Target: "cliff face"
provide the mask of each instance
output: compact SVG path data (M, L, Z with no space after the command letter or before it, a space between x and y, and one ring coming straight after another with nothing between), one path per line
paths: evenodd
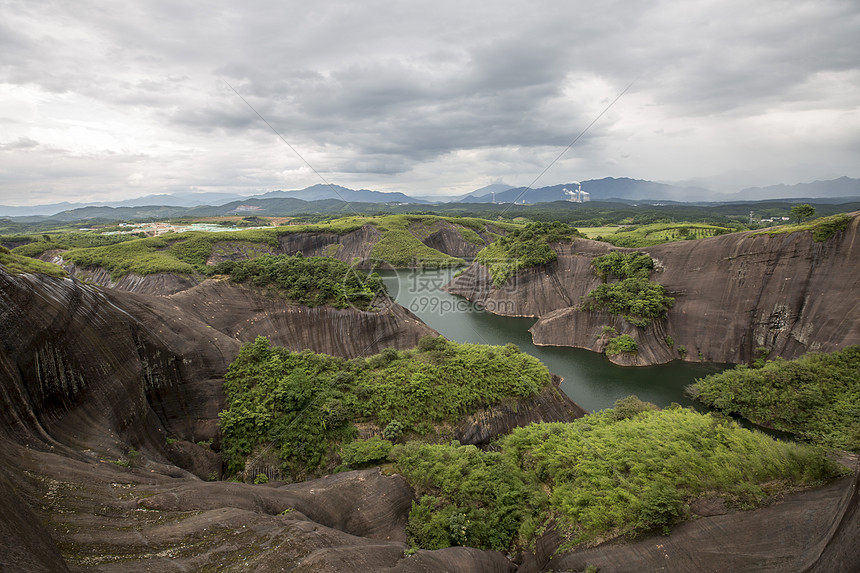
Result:
M381 238L381 233L374 227L370 225L365 225L358 230L341 235L333 233L298 233L282 236L280 240L280 253L293 255L300 252L305 256L328 256L351 264L357 263L358 267L364 269L371 268L371 252L374 246Z
M558 388L562 378L553 375L553 383L534 396L522 400L505 402L488 407L464 418L454 430L454 438L462 444L487 445L501 436L511 432L516 428L534 423L551 422L565 422L587 415L587 411L573 401Z
M458 547L406 556L405 525L414 494L401 476L383 476L378 469L347 472L300 484L254 485L200 481L217 477L212 451L193 442L215 437L216 412L223 406L220 377L244 340L263 333L301 349L306 344L325 344L347 331L353 335L340 347L346 355L359 355L365 346L398 345L425 332L395 308L372 313L344 311L293 312L272 299L213 280L171 296L159 297L107 290L68 279L9 275L0 267L0 469L0 571L184 571L214 568L225 571L291 571L506 572L535 573L578 563L580 552L552 557L562 540L551 531L528 553L513 561L501 553ZM835 563L854 568L860 561L854 538L858 523L856 480L844 480L828 488L794 495L790 501L759 512L703 518L685 525L669 546L678 571L699 571L702 544L707 541L709 565L721 570L742 569L754 563L760 571L832 570ZM567 420L581 412L553 386L528 401L493 406L464 421L456 431L463 442L483 444L494 435L529 421ZM646 538L619 551L616 543L590 550L587 562L618 565L620 570L651 570L665 565L664 552L654 550L655 542ZM277 331L295 320L304 326L288 335ZM790 551L790 547L816 547L815 552ZM761 541L763 530L773 542ZM181 438L168 444L167 435Z
M115 280L111 277L111 273L103 268L82 268L72 264L66 264L60 255L49 257L48 261L61 266L73 277L84 283L101 286L108 288L142 294L169 295L190 288L200 283L203 278L189 275L180 275L168 273L156 273L143 276L133 273L129 273Z
M327 232L298 232L280 236L278 249L260 245L251 245L246 243L226 241L217 246L207 264L216 264L224 260L238 260L250 258L265 253L294 255L301 252L304 256L327 256L355 265L362 269L370 269L374 262L371 255L373 248L383 237L383 233L374 226L367 224L357 230L342 234ZM470 242L464 239L457 226L445 221L437 221L428 226L420 225L411 225L408 230L426 245L448 255L458 257L472 257L484 246L493 240L487 232L476 235L485 243L479 244Z
M860 342L860 241L858 237L860 214L854 213L847 229L822 242L814 242L810 232L771 235L752 232L725 235L703 240L671 243L640 249L619 249L589 240L575 240L569 244L557 245L558 261L521 272L501 289L494 288L484 267L473 265L445 289L484 305L488 310L502 314L540 317L531 331L536 344L573 346L601 352L609 339L602 335L603 326L612 326L620 333L631 334L639 343L638 354L616 356L614 360L625 365L645 365L678 359L741 363L757 358L756 349L765 346L773 356L793 358L809 351L832 351ZM581 298L600 283L590 267L590 260L611 250L647 252L657 263L650 279L663 284L676 301L666 318L643 328L635 328L619 317L600 312L585 312L575 309Z
M367 224L352 232L341 234L329 232L298 232L280 236L277 246L226 239L215 244L212 253L206 262L210 266L229 260L246 260L265 254L278 255L282 254L293 255L301 253L305 256L332 257L365 270L372 268L376 262L371 255L373 248L382 237L382 232L372 225ZM103 268L83 268L63 260L62 251L53 250L45 253L39 258L61 266L74 278L86 283L140 294L171 295L193 287L204 281L206 277L199 275L180 275L169 273L156 273L143 276L131 272L117 279L112 278L111 273ZM472 257L494 238L486 231L475 235L485 242L481 245L464 240L459 227L443 220L435 222L429 226L413 226L410 231L428 246L441 252L456 257Z
M121 434L157 412L162 424L172 433L192 441L216 437L217 412L223 409L222 376L242 344L264 334L277 344L296 350L308 349L348 357L374 354L386 347L408 348L433 331L397 304L373 312L326 307L310 308L291 304L223 282L209 281L170 297L149 296L95 287L71 279L59 280L37 275L11 276L0 270L0 347L20 388L15 394L36 401L6 410L23 411L15 417L33 422L27 411L32 410L40 423L31 426L31 431L55 424L101 426ZM88 433L57 431L65 440ZM73 443L75 447L93 447L88 443Z
M504 234L502 230L489 226L483 230L477 231L473 229L458 227L447 221L441 220L436 222L429 227L414 225L410 227L410 231L415 235L427 246L452 256L464 258L473 258L485 246L492 242L495 238L489 233ZM471 235L472 240L466 240L464 233ZM469 232L473 230L475 234Z
M227 569L281 570L283 564L307 560L308 567L329 570L388 570L514 571L516 566L500 554L463 548L421 554L404 563L405 524L414 494L401 477L382 477L377 470L349 472L307 483L273 487L199 481L220 477L220 462L214 452L195 443L211 439L218 447L217 414L224 407L223 374L243 343L263 334L276 343L298 350L306 348L348 357L373 354L387 347L412 348L423 335L436 333L400 306L393 305L370 312L348 309L299 307L222 281L208 281L169 296L143 295L38 275L11 276L0 266L0 460L0 529L6 541L0 545L0 569L29 571L114 570L116 559L122 560L122 570L193 570L228 563ZM528 406L531 417L551 418L558 413L537 402ZM518 422L515 410L493 432Z

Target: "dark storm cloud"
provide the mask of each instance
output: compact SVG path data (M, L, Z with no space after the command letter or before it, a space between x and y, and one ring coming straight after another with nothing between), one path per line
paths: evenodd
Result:
M319 181L226 84L226 80L310 162L339 184L402 190L420 194L507 179L516 184L534 177L634 79L636 84L547 174L553 181L608 176L678 179L736 169L766 169L778 181L779 167L805 158L811 178L825 171L857 176L860 85L856 38L860 36L860 10L852 0L790 3L777 0L662 2L623 0L594 3L553 1L536 5L520 1L411 3L386 1L309 3L288 1L190 3L161 0L142 2L20 2L2 0L4 17L0 25L0 99L0 153L5 195L18 196L35 185L32 175L16 180L13 173L38 174L49 156L70 170L46 168L42 187L70 194L81 193L81 167L103 162L102 170L85 179L92 194L142 194L184 187L299 188Z

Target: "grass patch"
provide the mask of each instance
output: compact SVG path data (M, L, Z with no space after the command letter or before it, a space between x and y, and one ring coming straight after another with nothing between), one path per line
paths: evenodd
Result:
M607 242L619 247L638 248L671 242L700 239L735 232L735 228L698 223L656 223L652 224L616 227L614 232L604 234L599 236L600 240Z
M823 242L829 239L838 232L846 230L851 218L845 214L837 214L812 220L807 222L776 227L754 233L753 235L768 235L773 236L781 234L788 234L798 232L811 232L815 242Z
M116 280L129 273L144 275L157 273L192 274L199 270L193 264L179 259L169 249L172 243L177 240L178 236L170 236L169 238L161 237L138 239L107 246L87 248L79 248L66 251L63 255L64 260L83 268L100 267L110 271L112 280Z
M622 228L616 225L610 226L600 226L588 227L578 226L577 230L585 235L588 239L595 239L613 234L619 231Z
M27 274L29 273L42 274L63 279L69 275L65 270L54 264L23 256L10 252L7 248L0 246L0 265L3 265L10 274Z
M828 354L810 353L791 361L780 359L766 362L761 368L750 368L744 365L703 378L690 387L690 393L696 399L721 411L739 414L761 425L793 433L805 440L828 447L860 452L860 346L849 346L841 351Z
M486 243L475 230L467 227L457 227L457 230L464 241L473 244L480 246L484 246Z
M434 268L438 267L459 266L466 263L462 259L453 257L427 246L407 230L391 229L384 233L382 237L372 248L371 257L377 262L383 262L395 267L409 267L413 266Z
M375 261L387 263L394 267L440 267L459 266L466 263L461 258L453 257L427 246L421 241L437 230L436 222L445 221L454 225L463 232L471 231L480 240L474 229L486 227L489 222L475 219L443 217L428 215L390 215L372 219L372 224L381 232L381 238L374 246L370 255ZM481 239L480 244L485 244Z

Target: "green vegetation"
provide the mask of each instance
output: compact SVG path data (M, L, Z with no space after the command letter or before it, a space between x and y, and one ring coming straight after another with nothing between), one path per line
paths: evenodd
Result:
M557 253L550 247L551 243L584 236L572 227L556 221L548 223L529 223L522 227L497 240L479 252L475 260L486 266L496 286L500 287L512 276L521 269L552 262L557 259Z
M455 545L465 545L486 549L505 551L515 547L525 547L533 541L545 515L548 503L534 474L527 473L517 466L509 455L498 452L482 451L474 446L462 446L455 442L451 444L428 444L413 441L393 449L390 456L396 468L416 489L418 501L414 502L409 517L407 531L412 545L425 549L439 549ZM451 522L459 523L459 527L452 531Z
M623 253L616 250L605 255L594 257L591 263L596 273L605 283L611 276L618 279L633 278L642 278L647 279L654 266L653 260L647 253Z
M244 346L226 374L224 387L229 407L221 413L222 453L230 473L242 472L247 457L259 446L273 445L282 462L282 470L296 480L330 471L337 465L339 447L357 438L355 423L369 424L394 438L394 429L385 427L397 420L404 435L435 436L466 414L499 401L533 395L550 382L550 374L538 360L521 352L513 345L498 347L450 342L442 338L426 337L414 350L400 351L389 349L368 358L347 360L308 351L298 353L272 346L261 336L253 343Z
M611 409L587 416L570 423L532 424L500 439L492 451L482 451L472 446L411 443L393 448L390 455L396 469L413 485L419 497L411 509L407 531L414 546L433 549L462 543L481 548L514 551L530 546L546 525L553 521L569 539L568 547L582 543L596 543L615 536L668 527L687 516L689 504L703 496L719 496L734 506L749 508L762 503L771 495L794 487L816 485L841 471L816 448L777 441L763 434L744 429L728 419L677 407L660 410L635 398L626 398Z
M638 351L638 344L636 340L627 334L624 334L610 339L607 345L605 352L607 356L612 356L625 353L634 354Z
M814 242L825 242L838 232L846 230L851 219L848 215L842 214L838 214L828 217L824 217L803 223L779 226L755 233L757 235L767 234L768 235L788 234L798 232L812 232Z
M481 246L485 245L485 241L481 238L475 230L465 227L458 227L457 229L464 241L477 245Z
M313 306L327 304L342 308L352 306L368 308L376 296L387 292L382 279L375 273L368 275L341 261L324 257L310 257L282 255L263 255L254 259L242 261L225 261L215 266L214 273L229 275L235 282L251 284L260 287L273 286L278 288L285 296L302 304Z
M792 207L790 211L792 216L796 219L798 223L802 223L806 219L812 218L815 214L815 208L808 204L799 204Z
M131 272L141 275L160 273L193 274L197 270L193 265L179 259L169 250L171 243L176 241L177 237L172 235L172 240L162 237L139 239L102 247L72 249L62 254L64 260L83 268L101 267L110 271L112 280L116 280Z
M374 436L365 440L357 440L343 445L340 453L342 462L345 467L356 469L370 465L377 465L386 461L391 450L394 446L388 437Z
M31 258L18 255L11 252L5 247L0 246L0 265L4 266L7 271L12 274L25 274L30 273L41 274L61 278L67 277L68 273L63 269L56 265L36 259Z
M112 245L140 238L135 235L107 235L91 232L73 232L54 235L44 234L40 236L31 236L9 237L3 239L15 241L16 237L21 244L11 250L16 254L29 257L37 257L49 250L98 247Z
M157 237L140 238L138 234L104 235L99 231L43 232L59 226L33 223L29 226L16 224L0 225L0 230L16 230L16 234L0 236L0 243L19 255L37 257L49 250L60 250L65 260L85 268L103 267L117 280L129 272L141 275L165 273L209 275L212 271L207 261L226 244L233 250L243 244L251 255L279 250L281 237L294 233L324 233L347 234L369 224L380 233L371 253L372 258L400 267L413 265L438 267L462 264L462 260L439 252L423 244L420 239L439 228L441 222L453 225L465 240L479 245L485 243L478 233L501 238L480 252L479 260L488 266L496 284L501 285L519 269L553 261L557 255L549 246L551 242L584 235L559 221L526 223L530 219L534 221L559 219L569 222L578 220L568 203L553 209L547 207L513 208L504 215L513 219L493 221L471 217L458 217L424 214L389 214L372 217L348 216L318 223L236 231L171 233ZM625 224L601 238L621 246L643 246L687 238L697 238L748 228L736 222L713 225L698 223L654 223L662 218L654 208L637 208L605 205L598 208L612 222ZM797 225L784 226L764 232L777 233L810 230L815 241L823 241L847 227L849 216L840 214ZM441 213L451 209L464 213L485 213L489 217L498 206L473 206L433 207ZM791 204L760 205L763 213L789 211ZM675 207L668 212L681 216L691 207ZM836 206L818 205L817 210L823 213L834 212ZM27 227L40 233L25 235L17 232ZM326 254L334 255L337 247L332 247ZM716 219L729 221L722 215Z
M590 311L606 309L609 313L622 315L625 320L637 327L645 327L651 320L665 317L667 311L674 304L674 298L668 296L663 285L646 279L636 278L630 278L614 283L609 283L600 285L591 291L583 300L580 309Z
M401 267L416 266L434 268L434 267L459 266L466 262L461 259L452 257L425 245L407 230L393 229L385 233L382 237L374 246L371 252L371 257L376 261L383 262L395 267Z
M699 380L690 388L691 394L698 400L724 412L737 413L761 425L793 433L805 440L830 447L860 452L860 346L851 346L832 354L810 353L791 361L779 359L765 363L761 368L755 369L743 365Z
M14 253L34 258L49 250L60 250L64 259L84 268L106 268L114 281L129 273L144 275L159 273L192 274L208 275L214 271L207 263L214 253L242 250L252 256L267 252L276 252L280 247L280 238L293 233L331 233L343 235L369 225L379 233L370 257L397 267L414 265L434 267L460 265L465 261L447 255L424 245L417 236L427 236L439 227L440 221L453 225L465 240L483 245L485 241L476 233L521 227L510 223L485 221L480 219L421 215L388 215L374 218L351 216L315 224L286 226L227 232L192 231L180 233L168 233L157 237L141 238L137 234L105 235L95 232L62 233L50 235L16 235L0 237L0 241L14 247ZM335 255L339 245L331 244L325 254Z
M744 228L737 226L726 226L684 222L686 223L656 223L644 225L633 225L615 228L614 232L610 232L594 237L599 240L610 243L618 247L637 248L651 246L668 242L699 239L735 232Z
M665 288L661 284L647 280L654 261L646 254L613 252L606 255L595 257L592 262L596 274L606 281L611 277L620 278L619 282L609 283L605 282L588 293L583 299L579 309L587 311L605 310L612 314L622 315L626 321L638 327L644 327L653 319L663 318L674 303L674 298L667 296ZM625 340L625 346L630 347L629 343Z
M445 220L439 217L414 215L392 215L384 217L376 218L371 220L372 224L381 231L381 238L374 246L371 252L371 257L376 261L388 264L395 267L417 266L430 268L462 265L466 262L459 258L452 257L425 245L420 239L430 235L435 230L434 223Z
M590 227L586 226L577 226L577 230L584 234L587 238L591 239L604 238L605 236L613 234L619 230L618 225L609 225L605 226L594 226Z

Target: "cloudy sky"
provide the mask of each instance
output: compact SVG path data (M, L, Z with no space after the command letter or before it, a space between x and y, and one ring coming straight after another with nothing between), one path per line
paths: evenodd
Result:
M156 193L202 191L253 193L279 189L300 189L321 182L315 170L331 183L421 196L463 194L494 182L539 186L604 177L630 177L669 182L708 178L708 184L727 188L860 175L860 4L855 0L749 0L469 1L220 1L0 0L0 204L17 205L72 201L110 201ZM303 161L229 88L228 82L278 131ZM605 110L604 115L556 162L558 155Z

